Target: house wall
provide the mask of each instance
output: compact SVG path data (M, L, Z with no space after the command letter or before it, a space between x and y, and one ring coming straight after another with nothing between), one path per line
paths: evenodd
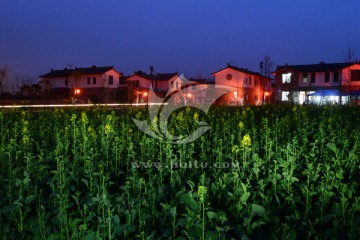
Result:
M63 99L73 97L80 99L87 103L90 98L96 98L100 101L105 101L107 102L116 101L119 84L119 80L121 75L114 70L111 70L103 74L81 75L78 76L60 77L46 79L43 79L42 84L42 89L49 95L54 99ZM113 76L113 84L108 84L109 76ZM74 88L80 88L80 94L75 94ZM93 78L96 77L96 84L93 83ZM64 84L66 79L68 80L68 85ZM88 78L90 78L90 84L88 84ZM50 83L47 86L46 82Z
M221 100L221 102L228 103L233 103L238 102L241 104L260 104L263 102L264 94L264 83L260 76L245 73L231 69L226 69L215 74L215 82L216 86L222 85L223 86L227 86L234 87L236 90L230 92L225 95ZM228 73L232 75L232 79L228 81L227 77ZM258 81L258 85L255 87L255 81ZM251 77L251 82L249 81Z
M168 80L162 81L151 80L135 75L132 76L126 79L126 81L134 81L138 80L139 82L139 88L148 89L150 88L150 84L151 86L152 84L154 91L162 91L166 92L172 87L172 89L172 91L177 90L176 87L176 83L178 83L178 89L181 89L182 84L182 80L177 76L175 76L172 78ZM172 82L174 82L173 86L172 86L171 85Z
M360 70L360 65L358 64L356 64L342 70L342 77L343 75L342 82L342 87L345 92L354 91L360 90L360 81L351 81L351 70Z
M166 87L167 89L171 89L171 91L176 91L181 89L183 82L180 77L176 76L174 76L174 77L170 79L170 80L166 82Z
M103 74L82 75L78 76L68 76L45 79L43 79L42 86L44 90L46 87L45 83L46 79L49 83L50 88L97 88L101 87L112 88L118 88L119 84L119 83L120 74L115 71L115 70L111 70ZM109 77L109 76L113 76L113 83L111 86L108 81ZM96 84L93 84L93 80L94 76L96 79ZM68 80L68 85L64 84L66 79ZM88 84L87 79L90 78L90 84Z
M339 78L338 82L334 82L334 72L332 71L333 72L329 72L329 82L325 82L325 72L316 72L315 75L315 83L311 83L311 74L313 74L309 72L308 75L308 79L307 83L303 83L303 74L301 71L298 75L298 79L299 87L339 87L341 84L341 71L339 71Z

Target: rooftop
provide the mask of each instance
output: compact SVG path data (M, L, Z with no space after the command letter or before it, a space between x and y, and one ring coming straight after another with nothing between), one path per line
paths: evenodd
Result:
M70 69L66 68L61 70L53 70L52 68L50 72L40 76L38 76L42 78L57 77L64 77L69 76L75 74L89 75L98 74L102 74L110 70L114 70L114 66L96 67L98 66L93 65L92 67L84 68L80 68Z
M278 66L275 72L274 73L288 69L293 69L300 72L319 72L338 71L345 68L346 68L355 64L359 64L360 63L356 62L336 63L327 63L321 62L317 64L293 65L290 65Z

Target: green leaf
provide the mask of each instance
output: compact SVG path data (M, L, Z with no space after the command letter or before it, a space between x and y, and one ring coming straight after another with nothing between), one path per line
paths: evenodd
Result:
M245 204L250 196L251 195L250 192L245 192L241 197L240 199L241 203Z
M297 182L299 182L299 179L295 177L291 177L291 181L292 183Z
M34 200L35 200L37 196L35 195L31 195L27 196L25 200L25 204L29 204L30 203Z
M335 153L337 153L337 149L335 144L333 143L328 143L327 142L326 147Z
M209 231L205 232L205 239L210 240L217 240L218 238L217 232L215 231Z
M209 211L207 213L208 218L211 220L217 217L217 214L215 212Z
M185 193L187 194L183 194L180 199L183 203L185 203L188 207L194 211L197 211L199 207L199 206L195 200L194 199L191 193Z
M251 207L252 205L251 215L254 216L264 216L266 213L265 208L257 204L252 204Z
M287 234L286 239L287 240L296 240L297 238L297 234L295 230L293 229Z
M82 178L81 181L82 182L86 185L87 189L89 187L88 184L88 180L84 178Z

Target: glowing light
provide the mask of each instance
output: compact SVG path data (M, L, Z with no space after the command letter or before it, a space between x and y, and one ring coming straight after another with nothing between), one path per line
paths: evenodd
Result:
M269 96L269 92L265 91L265 96Z
M81 93L80 89L75 89L75 94L80 94Z
M192 95L193 94L189 93L187 95L188 98L192 97Z
M148 94L149 93L145 92L143 94L144 97L148 96Z

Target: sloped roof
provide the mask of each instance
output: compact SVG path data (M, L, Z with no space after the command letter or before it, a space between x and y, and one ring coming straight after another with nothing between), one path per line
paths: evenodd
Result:
M97 67L94 64L94 66L87 68L82 68L68 69L66 68L62 70L53 70L52 68L50 72L40 76L38 76L42 78L59 77L64 77L72 75L76 73L83 74L83 75L102 74L110 70L114 70L116 71L113 66Z
M227 64L227 67L224 68L218 71L211 74L212 75L214 75L224 70L228 69L232 69L236 71L242 72L248 74L257 76L261 76L262 75L258 72L255 72L251 71L246 68L241 68Z
M342 69L346 68L355 64L360 64L355 62L348 63L350 62L342 63L328 63L320 62L319 64L315 64L297 65L293 65L277 66L277 68L275 72L274 73L286 70L287 69L293 69L300 72L321 72L338 71Z
M149 80L158 81L167 81L176 76L178 76L178 74L177 72L171 73L158 73L154 75L148 74L145 73L141 71L137 71L133 76L138 76Z

